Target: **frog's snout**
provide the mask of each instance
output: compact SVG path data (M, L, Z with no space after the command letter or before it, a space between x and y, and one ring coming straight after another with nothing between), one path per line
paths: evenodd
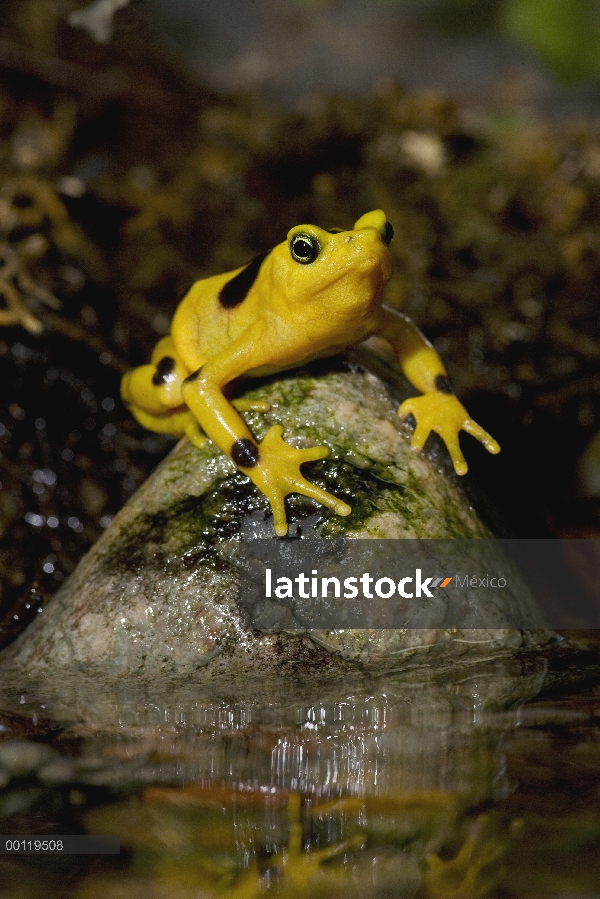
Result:
M374 210L362 216L354 225L354 230L359 230L365 228L375 228L381 235L383 242L388 246L394 235L394 230L391 224L387 219L385 213L381 210Z

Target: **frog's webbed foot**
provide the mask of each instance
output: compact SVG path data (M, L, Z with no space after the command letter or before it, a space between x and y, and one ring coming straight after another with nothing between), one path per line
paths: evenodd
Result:
M315 500L330 508L340 515L345 516L351 513L351 507L306 479L300 472L300 467L303 463L323 459L329 455L329 450L325 447L318 447L299 449L292 447L281 438L283 427L276 425L269 429L256 451L257 459L253 466L244 465L244 459L234 460L240 469L246 473L269 500L273 514L275 531L278 536L286 536L288 529L284 503L285 496L291 493L299 493Z
M463 430L479 440L490 453L495 454L500 452L500 447L493 437L474 421L456 397L442 392L431 392L420 396L409 398L402 403L398 410L398 415L404 419L411 413L416 420L416 426L410 443L417 451L422 449L431 431L435 431L445 442L457 474L462 475L466 474L468 467L459 445L459 432Z

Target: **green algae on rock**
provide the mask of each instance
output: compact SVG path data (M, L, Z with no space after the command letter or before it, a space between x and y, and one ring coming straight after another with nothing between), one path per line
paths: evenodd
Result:
M517 625L474 630L438 626L433 622L422 628L344 630L266 633L245 627L237 602L238 578L236 563L240 535L272 534L266 498L209 442L200 450L183 440L130 500L33 625L0 658L3 671L26 671L35 678L63 670L96 672L105 677L185 675L203 668L203 676L230 679L324 667L341 672L350 664L376 670L414 663L491 656L544 641L549 635L524 585L505 591L508 621L532 621L531 631L520 631ZM251 395L272 404L269 413L249 413L247 420L259 440L271 424L282 423L285 439L294 445L325 444L333 450L330 458L313 466L309 476L352 504L353 512L347 519L338 517L303 497L292 497L288 507L292 534L318 523L320 536L358 538L485 538L491 536L455 484L424 455L414 453L395 413L396 405L382 381L366 370L330 363L322 374L297 373L255 386Z

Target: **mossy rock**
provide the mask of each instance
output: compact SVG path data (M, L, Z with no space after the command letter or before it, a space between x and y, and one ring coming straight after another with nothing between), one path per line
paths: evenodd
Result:
M38 619L0 658L0 671L27 671L31 677L45 677L63 671L86 670L107 677L185 675L201 670L204 678L278 677L286 673L328 668L339 673L352 665L376 671L441 660L490 657L546 641L548 633L524 585L502 595L516 617L525 614L534 627L526 632L515 627L469 630L437 627L265 633L245 627L237 602L238 576L235 563L240 535L252 530L273 536L268 501L210 441L200 450L183 439L128 502ZM396 412L398 401L380 379L362 367L334 361L318 370L276 378L252 387L252 395L271 404L270 413L246 415L249 425L259 439L274 422L283 424L285 440L295 445L324 444L331 448L331 458L307 468L310 478L353 505L353 513L345 519L302 497L289 497L290 533L317 525L320 536L358 538L485 538L490 536L453 477L423 454L415 454Z

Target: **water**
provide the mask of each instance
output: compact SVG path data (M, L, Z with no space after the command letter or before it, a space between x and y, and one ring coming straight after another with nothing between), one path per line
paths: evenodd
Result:
M52 684L3 684L0 695L0 783L0 831L4 834L111 834L120 836L121 855L44 857L0 855L0 894L3 899L70 897L77 899L294 896L427 897L466 899L473 897L591 897L600 895L600 634L572 634L547 653L372 679L359 676L333 682L281 683L257 696L242 686L235 695L221 693L218 684L186 683L100 685L80 676Z

